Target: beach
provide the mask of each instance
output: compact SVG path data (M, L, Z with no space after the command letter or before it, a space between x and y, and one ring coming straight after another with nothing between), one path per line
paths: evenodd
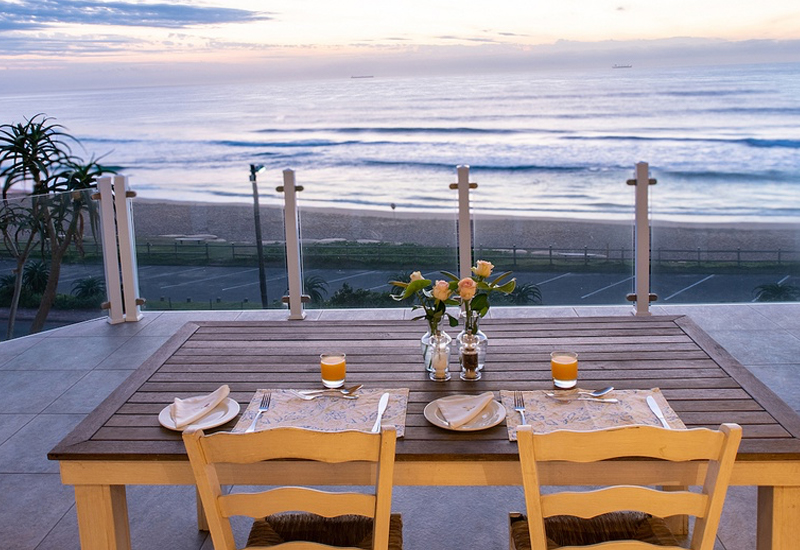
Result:
M426 246L456 246L456 214L362 210L338 208L306 208L300 207L301 237L304 242L361 241L416 244ZM633 217L630 221L477 215L473 219L476 248L565 249L631 249L633 241ZM254 243L254 209L252 204L187 202L143 199L136 198L134 202L134 221L138 240L161 237L242 243ZM654 220L651 225L652 249L677 250L691 250L768 251L774 259L774 251L800 251L800 226L786 223L683 223ZM260 212L263 241L279 242L284 240L282 208L262 205ZM796 252L786 260L798 259Z

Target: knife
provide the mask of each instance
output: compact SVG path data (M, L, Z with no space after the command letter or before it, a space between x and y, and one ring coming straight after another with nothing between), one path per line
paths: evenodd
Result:
M667 422L659 406L653 397L654 396L647 396L646 400L649 407L659 420L665 429L671 429L670 425Z
M376 433L380 431L381 424L381 420L382 416L385 411L388 404L389 398L389 393L384 393L381 397L378 405L377 416L375 423L372 428L371 432Z

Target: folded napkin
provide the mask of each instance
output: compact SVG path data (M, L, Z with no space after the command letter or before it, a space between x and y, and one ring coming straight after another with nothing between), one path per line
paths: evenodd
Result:
M185 399L175 398L173 403L170 407L170 415L177 428L182 428L192 423L206 415L224 400L228 396L230 389L228 385L223 385L212 393L204 395L190 397Z
M438 401L438 406L440 411L451 427L457 428L469 422L480 414L483 410L495 397L491 391L475 396L468 395L448 397Z

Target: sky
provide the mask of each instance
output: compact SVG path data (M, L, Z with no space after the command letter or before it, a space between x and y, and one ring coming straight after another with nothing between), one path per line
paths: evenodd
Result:
M78 87L192 83L225 79L301 78L370 75L438 74L445 72L520 70L617 64L654 65L781 62L800 62L800 2L796 0L514 0L393 0L200 0L168 3L146 0L0 0L0 91L47 85Z

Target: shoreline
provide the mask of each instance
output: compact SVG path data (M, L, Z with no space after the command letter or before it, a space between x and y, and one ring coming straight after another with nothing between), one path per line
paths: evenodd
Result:
M301 238L306 242L341 240L409 243L431 246L455 246L456 232L456 212L449 215L438 212L392 212L342 208L302 207L301 212ZM476 247L508 248L515 246L519 248L632 248L634 220L506 216L478 213L473 215L473 222ZM211 240L240 243L255 242L253 204L198 202L135 198L133 202L135 231L139 238L196 236ZM796 251L800 249L800 225L787 223L739 222L708 222L698 223L655 220L651 222L653 249L755 250L777 250ZM260 205L263 241L283 241L283 208L271 205Z

